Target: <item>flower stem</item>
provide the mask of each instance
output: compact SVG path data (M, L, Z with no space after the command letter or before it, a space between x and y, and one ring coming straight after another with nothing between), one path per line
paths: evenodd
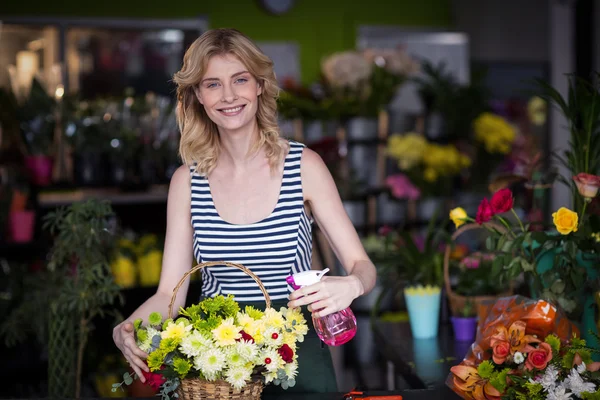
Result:
M515 217L519 223L520 227L522 232L525 232L525 229L523 224L521 220L518 216L514 208L511 208L511 211L512 213Z
M506 227L508 232L510 232L512 236L516 238L516 234L513 231L508 223L505 219L498 215L496 215L497 219Z
M579 221L579 226L580 228L583 224L585 216L586 209L588 202L585 198L582 210L581 217Z

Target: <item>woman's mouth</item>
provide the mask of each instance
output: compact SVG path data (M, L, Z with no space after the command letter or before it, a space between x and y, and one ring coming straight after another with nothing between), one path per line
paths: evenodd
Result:
M245 106L246 105L240 105L238 106L218 109L218 111L222 114L226 116L235 116L241 113L241 112Z

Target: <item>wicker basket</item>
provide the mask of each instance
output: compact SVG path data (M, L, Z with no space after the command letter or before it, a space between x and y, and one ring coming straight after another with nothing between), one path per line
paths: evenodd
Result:
M260 400L264 386L262 381L258 380L253 380L249 382L240 390L234 389L230 384L223 380L209 381L197 378L191 379L182 379L179 387L176 392L179 400ZM198 270L207 267L215 265L224 265L235 268L240 270L249 276L257 283L265 298L266 307L271 308L271 300L264 286L258 277L246 267L240 264L225 262L205 262L197 265L185 274L174 289L168 311L168 318L172 318L172 312L178 290L189 276Z
M444 280L447 297L448 297L451 311L453 315L458 315L465 306L468 300L472 301L476 305L489 300L494 300L501 297L511 296L513 293L513 284L511 282L507 291L498 295L482 296L475 296L469 297L458 294L453 291L450 282L449 263L450 265L451 246L447 246L444 255ZM462 226L453 233L452 238L452 242L462 234L470 230L485 228L483 226L476 223L470 223ZM491 223L485 223L485 227L493 228L501 232L505 232L506 230L502 225Z

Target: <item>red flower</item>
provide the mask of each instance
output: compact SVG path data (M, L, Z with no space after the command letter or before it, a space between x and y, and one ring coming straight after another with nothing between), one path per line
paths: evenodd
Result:
M286 363L291 363L293 360L294 351L286 344L283 344L278 350L279 354Z
M550 360L552 359L552 350L550 345L544 342L540 343L538 348L532 350L528 353L525 364L526 369L531 370L534 368L541 370L545 368Z
M496 214L502 213L510 211L513 207L514 203L513 199L513 195L510 189L506 188L497 191L492 197L490 203L493 213Z
M254 341L253 337L245 332L246 331L240 330L241 338L237 339L236 341L244 340L245 341L250 341L248 342L254 343Z
M481 225L482 224L486 222L490 221L494 213L487 198L484 198L480 204L476 215L476 222Z
M152 389L156 391L160 389L160 387L166 380L163 375L157 373L151 372L147 372L143 370L142 371L143 375L145 379L145 384L150 386Z

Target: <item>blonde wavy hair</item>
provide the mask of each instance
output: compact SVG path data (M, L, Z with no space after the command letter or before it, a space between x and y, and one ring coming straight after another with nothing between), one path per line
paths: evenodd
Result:
M228 54L234 55L243 63L262 88L262 92L258 99L256 118L259 131L259 138L250 151L252 153L264 148L272 171L279 167L288 149L288 142L280 140L280 132L277 120L277 99L279 92L272 60L268 57L245 35L234 29L214 29L206 32L196 39L185 53L181 70L174 74L174 81L177 86L177 95L178 101L176 115L181 134L179 153L184 164L189 165L196 164L196 172L206 177L215 167L220 151L221 142L216 124L211 120L196 96L195 90L201 82L211 57Z

